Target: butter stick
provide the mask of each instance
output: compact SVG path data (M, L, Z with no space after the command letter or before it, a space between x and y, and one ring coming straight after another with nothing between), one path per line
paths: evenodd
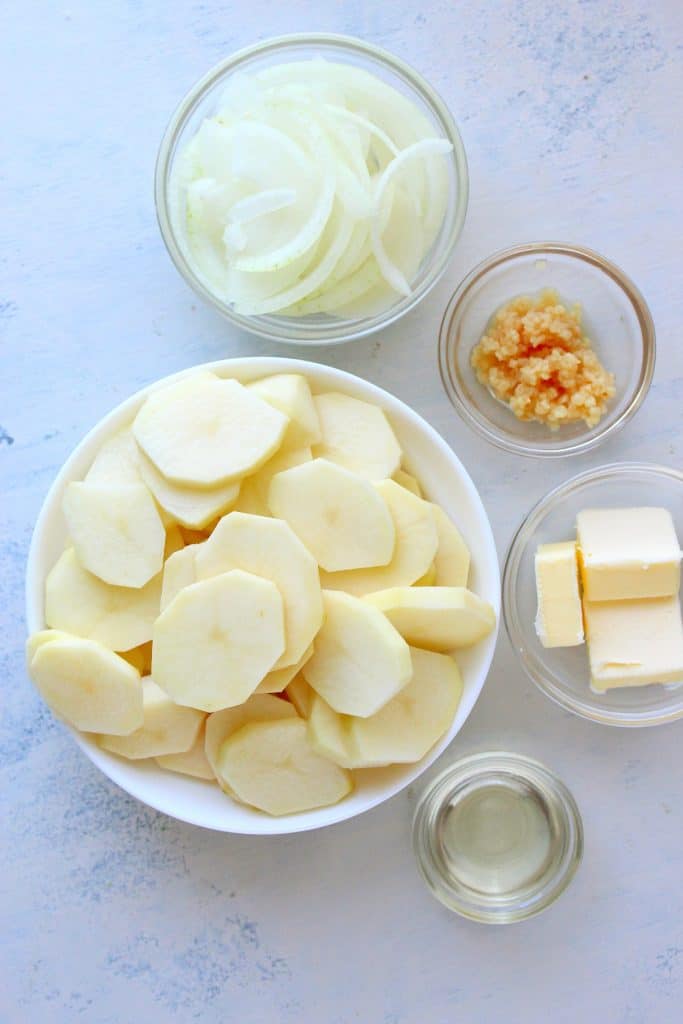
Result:
M576 544L572 541L540 545L535 555L535 567L538 608L535 626L542 645L546 648L576 646L584 642L581 602L579 591Z

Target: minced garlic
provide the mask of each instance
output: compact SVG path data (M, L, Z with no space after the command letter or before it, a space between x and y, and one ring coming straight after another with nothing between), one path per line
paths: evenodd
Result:
M508 404L518 419L540 421L554 430L567 423L583 419L589 428L595 426L606 411L607 402L615 395L614 376L603 367L588 338L582 332L580 307L565 308L555 291L548 289L540 293L537 298L519 295L495 313L488 330L471 352L471 364L479 380L496 397Z

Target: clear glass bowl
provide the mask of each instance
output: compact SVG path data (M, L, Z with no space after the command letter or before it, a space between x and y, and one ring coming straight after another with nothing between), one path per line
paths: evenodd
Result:
M541 690L563 707L585 718L605 724L621 726L642 726L662 724L683 717L683 688L670 688L657 684L639 687L618 688L599 694L590 689L587 651L584 645L570 648L543 649L535 630L536 600L534 557L539 544L575 538L576 513L588 507L624 507L646 505L666 507L671 512L679 539L683 539L683 473L673 468L639 463L619 463L605 466L582 473L553 490L534 506L515 534L507 554L503 577L503 617L510 641L528 675Z
M279 37L241 50L212 69L191 89L174 113L161 141L155 172L155 198L158 220L164 242L175 265L187 283L205 300L235 325L274 341L304 344L335 344L365 336L395 321L419 303L436 284L444 272L464 223L468 198L468 174L464 148L456 125L446 105L433 88L411 67L389 53L359 39L339 35L312 33ZM315 57L357 66L375 75L411 99L433 126L436 135L447 138L453 144L453 151L448 157L449 199L442 227L412 283L412 293L386 309L371 316L344 318L321 314L295 318L276 315L246 316L237 313L203 284L185 258L179 239L180 225L173 211L170 188L174 162L179 152L196 132L203 119L214 112L216 101L230 76L236 72L255 71L275 64Z
M600 255L588 249L563 243L535 242L497 252L473 269L455 291L445 311L439 337L439 364L443 385L453 406L468 425L497 447L526 456L562 457L590 450L620 429L638 409L650 386L655 364L655 333L652 318L643 296L620 269ZM615 374L616 393L600 423L591 429L580 421L552 431L542 423L518 420L506 404L497 399L478 381L470 363L470 354L496 310L519 294L535 294L546 287L556 290L565 302L582 306L584 327L606 369Z
M434 896L448 908L469 919L489 924L505 924L524 920L545 910L563 893L575 874L583 854L583 828L579 810L569 790L555 774L538 762L518 754L494 751L475 754L457 761L436 778L425 791L417 807L413 824L413 845L420 872Z

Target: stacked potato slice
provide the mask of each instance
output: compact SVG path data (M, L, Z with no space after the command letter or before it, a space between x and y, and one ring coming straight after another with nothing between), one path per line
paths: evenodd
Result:
M385 414L378 407L341 393L313 394L304 375L282 374L244 385L200 371L150 394L131 425L104 444L84 480L67 486L63 507L70 540L46 581L46 629L28 639L28 660L32 679L55 712L77 728L95 735L101 747L130 759L152 758L169 770L218 783L228 796L271 814L288 814L336 802L352 791L352 770L420 760L451 726L463 687L452 650L480 641L496 624L492 607L467 589L470 555L459 531L440 508L424 499L418 481L401 466L402 452Z

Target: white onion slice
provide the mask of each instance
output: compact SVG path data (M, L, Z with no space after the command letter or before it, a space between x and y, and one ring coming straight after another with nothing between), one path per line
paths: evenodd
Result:
M288 207L295 203L297 198L295 189L282 187L262 191L248 196L234 204L230 209L228 216L229 221L234 224L245 224L257 218L280 210Z

